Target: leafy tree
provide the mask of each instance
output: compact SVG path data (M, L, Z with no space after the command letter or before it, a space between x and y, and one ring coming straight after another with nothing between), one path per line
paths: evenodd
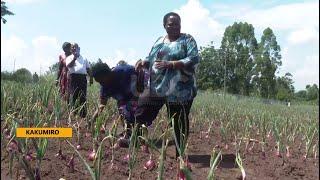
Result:
M15 81L22 82L24 82L29 83L33 81L32 75L30 71L25 68L20 68L22 69L19 69L15 72L13 73L13 77Z
M307 85L306 88L306 92L307 90L306 96L307 100L314 100L318 98L319 98L319 89L317 85L315 84L311 85L313 86Z
M48 70L47 74L56 74L58 72L59 66L59 62L57 62L55 63L49 67L49 72Z
M90 62L89 60L89 64L91 68L92 67L97 63L102 63L102 59L100 58L98 58L97 62Z
M302 90L298 91L296 94L295 92L295 97L300 100L306 100L307 98L307 91L305 90Z
M4 25L7 21L4 17L4 16L9 15L14 15L14 13L7 9L9 8L6 6L6 2L2 1L1 2L1 19Z
M263 34L261 38L261 42L259 43L257 52L256 61L254 81L254 83L261 97L266 98L270 98L275 96L276 90L276 76L275 74L279 66L281 66L282 62L281 63L280 47L277 42L276 37L273 32L272 29L268 28L263 31Z
M280 77L277 78L276 84L276 88L277 92L276 97L277 99L282 101L287 100L285 101L291 100L294 96L294 88L293 83L294 83L292 79L292 75L290 73L286 73L284 76Z
M13 73L5 71L3 72L1 72L1 79L6 80L13 80Z
M212 44L206 47L200 47L201 64L200 62L197 69L197 76L196 74L197 80L198 88L204 90L209 89L216 90L214 89L219 89L222 87L223 83L223 77L224 73L223 68L223 64L220 63L219 57L219 50L216 50Z
M246 23L239 22L241 23L235 23L231 26L228 26L225 31L221 44L222 56L220 64L225 60L226 62L226 84L228 92L236 94L248 95L252 89L252 85L251 83L253 74L254 60L254 55L257 48L257 43L256 39L254 35L254 27L250 24Z

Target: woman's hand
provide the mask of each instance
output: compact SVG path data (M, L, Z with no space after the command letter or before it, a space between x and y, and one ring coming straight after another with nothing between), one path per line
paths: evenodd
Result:
M74 61L81 55L76 52L74 52L73 54L74 56L74 60L73 58Z
M56 87L58 87L59 83L59 79L56 79L55 82Z
M173 63L169 61L155 61L155 67L158 69L172 69L173 67Z
M142 61L138 61L135 66L135 69L136 71L142 68L147 68L147 66L149 62L148 61L140 60Z

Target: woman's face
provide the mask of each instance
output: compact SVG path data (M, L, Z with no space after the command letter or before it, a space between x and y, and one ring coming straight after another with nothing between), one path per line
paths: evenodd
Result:
M180 35L181 25L181 23L178 17L174 16L169 16L165 25L166 33L167 31L168 35L172 36L176 36Z
M76 53L79 47L77 44L73 44L71 47L71 51L72 53Z
M72 45L68 46L64 49L63 49L65 53L70 54L71 54L71 46Z

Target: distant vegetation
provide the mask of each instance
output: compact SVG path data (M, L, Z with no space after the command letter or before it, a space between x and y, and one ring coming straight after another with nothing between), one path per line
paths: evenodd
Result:
M10 11L6 5L6 2L2 1L1 2L1 19L3 24L4 24L8 21L4 18L4 16L9 15L14 15L14 13Z
M199 90L209 90L244 96L251 96L266 99L273 99L285 102L293 101L298 102L305 102L313 104L319 104L319 87L315 84L306 86L306 89L296 92L293 83L293 75L288 72L282 76L278 76L279 67L282 65L281 57L281 49L276 37L271 28L265 28L259 42L256 40L253 25L244 22L235 22L232 26L228 26L225 31L222 39L220 48L215 48L212 44L199 48L201 59L196 72L197 83ZM2 79L28 83L37 82L39 78L37 74L32 75L27 69L23 68L13 72L2 72ZM58 67L58 61L50 67L46 75L52 75L57 73ZM102 61L99 57L97 61ZM90 62L91 66L94 63Z
M282 65L281 57L281 49L276 37L271 28L267 28L264 30L259 43L255 37L254 29L253 25L244 22L235 22L232 26L228 26L225 31L222 40L220 48L216 48L212 44L205 47L200 47L200 51L201 61L197 69L197 80L198 88L204 90L210 90L246 96L252 96L267 99L276 99L282 101L299 101L301 102L308 101L314 104L319 104L319 90L317 85L307 85L306 89L295 93L295 89L293 85L292 74L288 72L282 76L278 76L279 67Z

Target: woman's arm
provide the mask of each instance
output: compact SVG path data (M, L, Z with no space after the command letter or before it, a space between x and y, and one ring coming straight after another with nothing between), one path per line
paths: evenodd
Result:
M178 60L164 61L160 61L156 62L155 66L160 69L164 68L169 69L184 69L188 70L189 68L192 69L195 65L199 63L199 57L198 50L196 42L192 36L188 35L188 37L186 40L186 48L187 54L186 58Z
M148 68L149 64L150 64L148 60L148 58L144 59L146 60L141 60L141 59L137 61L137 63L135 65L135 70L137 71L142 68Z
M173 68L176 69L184 69L188 70L190 68L194 68L194 66L198 64L200 59L198 51L197 44L193 37L191 35L187 35L188 37L186 40L186 46L187 54L186 58L174 61L173 62Z
M163 36L162 36L158 38L155 42L151 49L149 54L144 60L138 60L135 66L135 70L137 71L139 69L143 67L145 68L149 68L150 62L149 56L150 56L150 55L153 51L156 45L160 43L158 42L161 42L163 38Z
M58 85L58 82L62 72L63 66L64 66L62 62L62 58L60 54L59 58L58 67L58 71L56 81L56 85Z
M67 57L66 64L67 67L71 67L74 66L75 62L75 61L77 58L77 56L73 55L71 55Z
M94 122L99 115L100 113L101 115L101 111L102 112L104 108L107 103L107 99L103 98L100 98L100 103L98 108L95 112L92 119L93 121Z

